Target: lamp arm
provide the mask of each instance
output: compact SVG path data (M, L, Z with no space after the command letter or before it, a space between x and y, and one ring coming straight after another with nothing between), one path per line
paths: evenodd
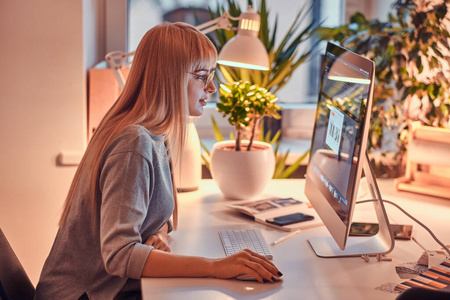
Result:
M231 23L230 23L229 19L236 20L240 19L238 18L234 18L230 16L227 12L223 12L225 13L221 16L213 20L204 23L196 27L199 31L205 34L206 34L213 31L217 29L234 30Z
M135 51L127 53L120 51L114 51L106 54L105 58L109 66L112 70L121 90L123 90L125 84L125 80L121 71L119 70L124 67L131 64L131 62L126 62L126 58L133 56L135 53ZM230 16L227 12L224 12L223 15L213 20L204 23L196 27L199 31L205 34L209 33L217 29L234 30L238 29L232 26L230 20L239 20L239 17L234 17Z
M126 62L126 58L134 55L135 51L127 53L125 53L121 51L115 51L108 53L105 57L105 58L108 64L113 71L113 73L119 85L119 89L123 90L125 84L125 80L121 71L119 70L123 67L132 63L130 62Z

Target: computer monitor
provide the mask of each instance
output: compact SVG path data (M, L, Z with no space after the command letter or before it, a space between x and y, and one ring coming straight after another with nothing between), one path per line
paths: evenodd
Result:
M324 59L322 77L317 108L309 162L306 174L305 194L328 230L331 236L308 238L309 242L318 256L326 257L352 256L385 254L393 250L394 241L378 187L370 165L367 153L367 144L372 106L373 89L375 68L374 62L359 55L328 42ZM363 171L367 179L370 192L374 200L374 208L379 222L379 232L373 237L349 237L351 221L356 202L359 184Z

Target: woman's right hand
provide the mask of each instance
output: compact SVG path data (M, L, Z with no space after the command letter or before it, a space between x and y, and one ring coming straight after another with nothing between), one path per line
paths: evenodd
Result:
M280 278L282 274L275 266L275 265L266 258L248 249L245 249L233 255L224 258L216 259L213 264L213 276L217 278L227 279L236 277L243 274L247 274L252 276L260 282L273 282Z

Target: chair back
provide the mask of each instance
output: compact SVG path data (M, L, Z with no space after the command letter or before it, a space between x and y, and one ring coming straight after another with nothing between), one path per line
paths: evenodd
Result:
M17 299L24 300L30 300L34 298L35 288L31 282L20 262L10 245L3 232L0 227L0 287L3 291L0 290L0 300L13 300Z

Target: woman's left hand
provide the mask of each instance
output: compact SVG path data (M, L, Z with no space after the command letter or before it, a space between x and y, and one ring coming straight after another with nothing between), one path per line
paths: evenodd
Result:
M168 236L167 224L165 224L158 232L153 235L152 235L143 243L146 245L152 246L156 249L163 251L170 252L171 250L168 243L169 235Z
M147 245L152 246L156 249L163 251L170 252L171 250L168 244L168 234L158 233L154 234L156 235L151 235L145 242L144 244Z

